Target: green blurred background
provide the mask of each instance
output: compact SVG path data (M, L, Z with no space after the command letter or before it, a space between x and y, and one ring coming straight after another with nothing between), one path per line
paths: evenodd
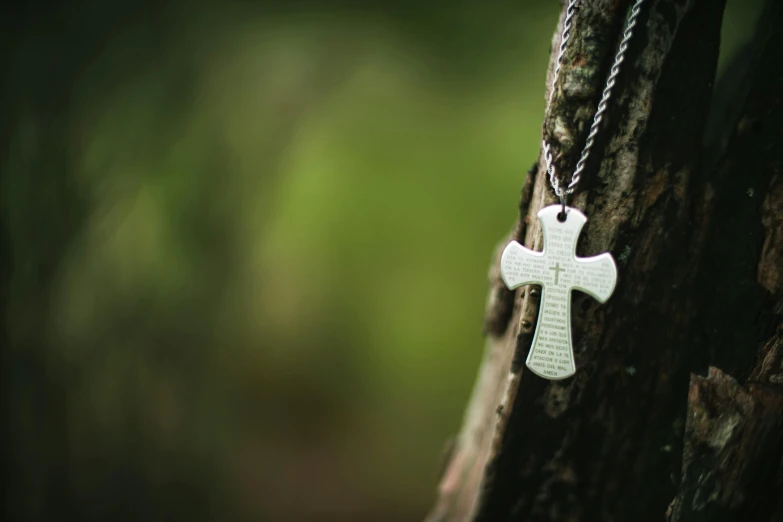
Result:
M549 48L559 11L556 0L501 2L486 6L462 0L440 5L404 2L360 6L346 2L203 2L126 2L15 3L3 7L4 64L2 193L8 425L5 444L12 481L5 506L13 520L395 521L421 519L432 502L447 440L457 431L482 353L481 328L490 253L513 223L524 173L537 157ZM731 1L724 29L724 58L748 36L759 1Z

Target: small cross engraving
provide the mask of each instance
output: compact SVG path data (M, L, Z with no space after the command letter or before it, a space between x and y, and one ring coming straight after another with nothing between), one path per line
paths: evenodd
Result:
M575 371L570 319L571 292L574 288L588 294L603 304L611 295L616 285L617 271L612 255L607 253L587 258L576 257L576 242L587 219L578 209L566 208L567 219L561 223L557 217L563 208L559 205L552 205L542 209L538 214L543 233L544 244L542 252L533 251L513 241L506 247L501 258L501 273L506 286L512 290L524 285L534 284L542 286L539 316L531 348L525 365L535 374L550 380L564 379L573 375Z
M549 269L554 271L554 284L557 285L559 280L559 272L563 270L559 265L559 263L555 263L557 264Z

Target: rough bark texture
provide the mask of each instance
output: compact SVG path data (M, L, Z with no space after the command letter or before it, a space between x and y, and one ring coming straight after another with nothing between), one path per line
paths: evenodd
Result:
M428 522L545 520L550 521L614 521L685 520L783 520L783 394L783 324L783 180L782 37L760 27L756 41L741 56L743 67L732 67L730 80L712 102L723 0L647 0L592 157L572 205L584 210L589 219L577 248L580 256L612 251L621 276L613 298L604 306L577 292L573 295L572 320L577 374L564 381L546 381L524 370L535 327L540 293L535 286L508 292L500 281L497 257L490 272L485 355L464 421ZM551 140L560 172L575 164L619 37L629 1L581 2L544 134ZM538 251L542 240L536 212L554 201L541 160L526 179L520 204L520 219L510 236ZM773 1L763 19L771 27L782 22L781 8ZM711 109L710 132L704 132ZM553 49L560 44L557 28Z

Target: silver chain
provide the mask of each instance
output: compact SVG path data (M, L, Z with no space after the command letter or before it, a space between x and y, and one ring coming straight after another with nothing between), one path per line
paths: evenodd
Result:
M627 49L644 0L636 0L627 19L624 32L599 103L583 150L578 161L571 180L565 188L562 187L556 173L550 146L544 138L543 143L544 154L550 183L555 193L565 205L565 197L573 193L580 180L596 136L598 133L603 114L607 108L607 103L611 96L612 91ZM577 0L568 0L568 4L561 41L555 66L547 111L548 116L554 94L564 54L571 34L572 20L575 13Z

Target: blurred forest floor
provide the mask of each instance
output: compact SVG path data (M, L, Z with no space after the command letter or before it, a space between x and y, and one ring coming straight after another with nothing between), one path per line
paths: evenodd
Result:
M422 519L433 497L444 443L458 427L480 357L486 273L493 248L513 223L521 180L538 153L549 48L559 3L541 0L481 9L467 1L441 8L416 4L357 9L340 2L116 2L80 2L36 10L26 3L6 6L2 209L7 256L4 262L9 406L9 448L13 478L9 508L17 520L191 520L349 521ZM752 26L755 2L734 1L726 14L725 49L734 48Z

